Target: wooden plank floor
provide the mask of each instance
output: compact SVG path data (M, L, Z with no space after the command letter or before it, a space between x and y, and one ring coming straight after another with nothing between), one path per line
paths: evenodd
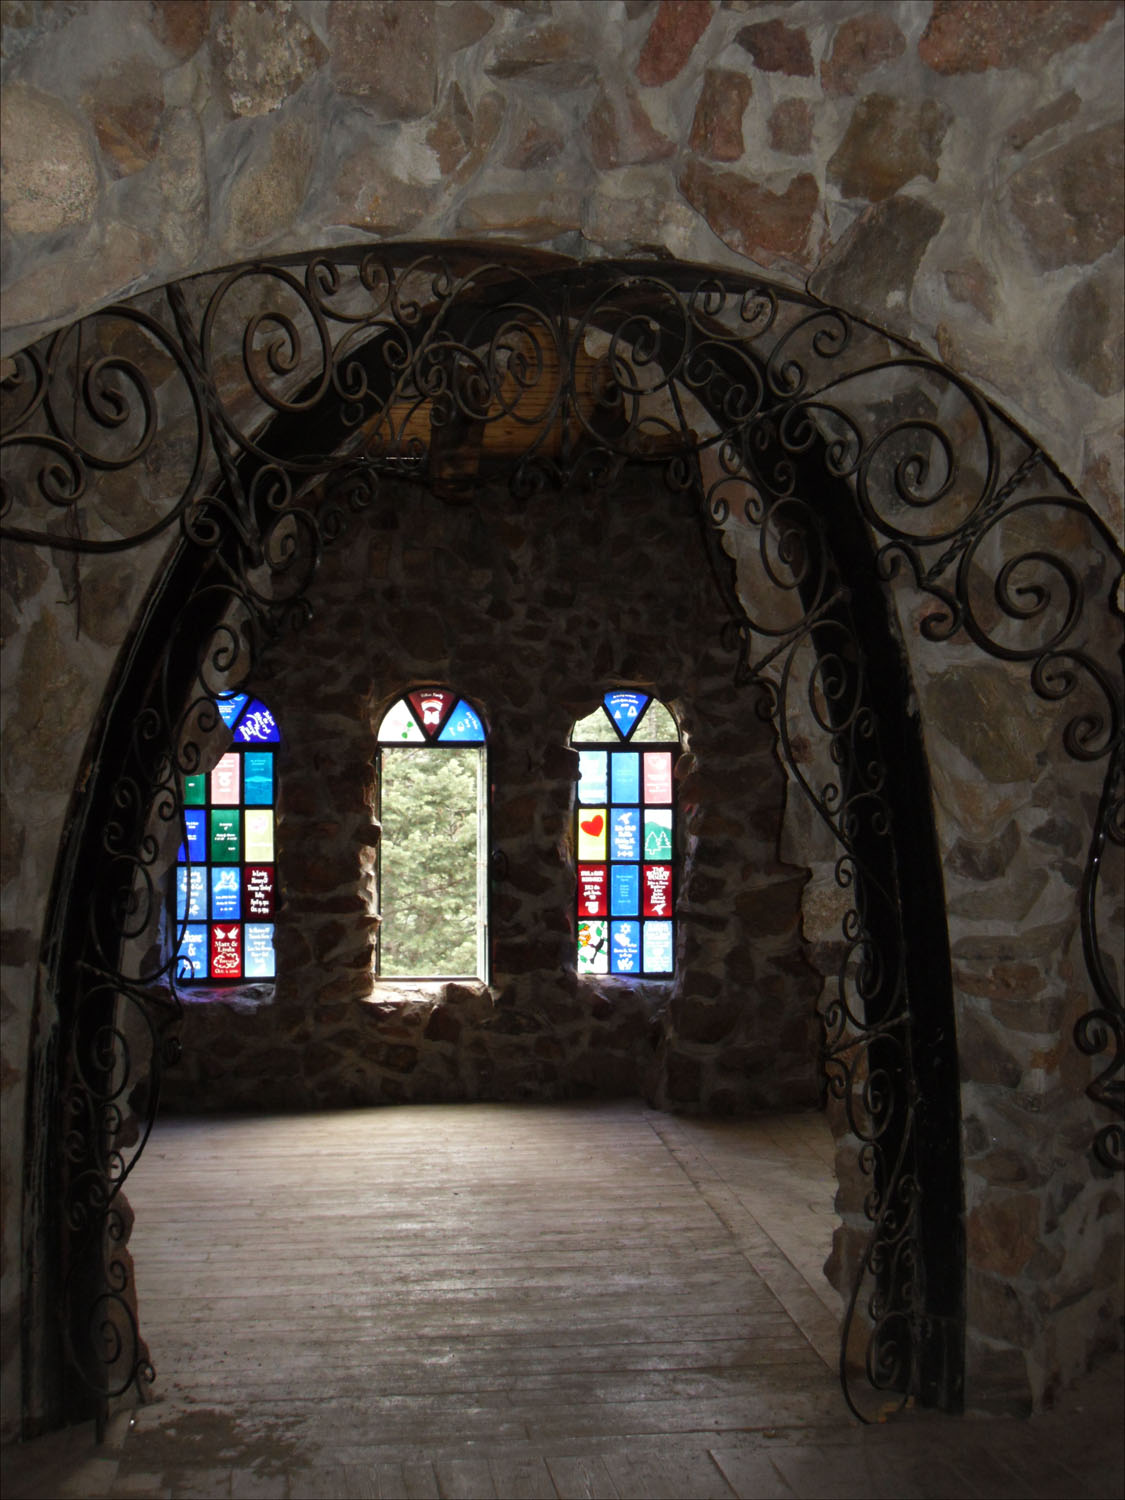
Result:
M1117 1357L1054 1413L984 1422L916 1413L884 1427L859 1428L847 1415L833 1377L837 1303L818 1270L833 1230L831 1145L817 1115L734 1122L684 1121L626 1104L561 1107L495 1106L412 1107L283 1118L161 1121L131 1185L141 1316L159 1371L154 1403L113 1418L107 1445L94 1447L89 1424L2 1451L4 1500L54 1500L58 1497L270 1497L278 1500L491 1497L799 1497L1102 1497L1123 1492L1122 1365Z
M417 1106L297 1116L164 1120L151 1140L129 1190L138 1217L133 1239L143 1327L158 1368L161 1401L140 1416L131 1446L151 1438L155 1457L171 1411L178 1429L209 1412L203 1428L232 1422L242 1431L281 1435L311 1463L326 1453L345 1468L471 1462L520 1464L520 1493L556 1493L548 1464L592 1460L631 1437L669 1438L835 1421L841 1401L830 1370L835 1319L724 1185L687 1124L627 1103L577 1106ZM820 1354L752 1262L771 1251L824 1319L829 1347ZM821 1201L822 1260L830 1240L832 1176L822 1153L805 1148L802 1165ZM793 1158L759 1131L765 1154ZM813 1116L804 1126L820 1144L824 1125ZM796 1170L796 1203L811 1183Z

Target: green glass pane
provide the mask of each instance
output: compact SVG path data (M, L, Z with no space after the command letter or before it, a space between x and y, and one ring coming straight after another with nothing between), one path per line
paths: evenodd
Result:
M425 743L425 737L407 703L400 699L383 718L377 737L380 742Z
M653 699L647 709L631 738L635 741L664 742L679 740L679 731L669 710L658 700Z
M221 808L212 810L210 817L210 855L212 863L238 863L241 858L241 813L236 809Z
M571 737L572 743L620 743L620 738L612 723L606 714L603 707L599 706L596 710L575 724Z
M184 777L183 801L185 806L204 806L206 802L206 774L197 774Z

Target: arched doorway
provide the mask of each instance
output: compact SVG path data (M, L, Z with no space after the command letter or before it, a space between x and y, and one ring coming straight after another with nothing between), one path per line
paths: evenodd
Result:
M174 1053L179 1010L168 954L144 943L182 811L179 780L216 724L215 694L264 669L281 630L298 618L320 553L371 500L382 473L459 490L483 473L504 474L517 501L564 482L606 487L628 466L646 465L678 490L697 492L745 681L761 690L788 768L838 842L834 881L846 895L841 959L825 1009L827 1077L856 1137L868 1238L854 1259L852 1314L845 1332L845 1384L956 1408L960 1397L961 1281L958 1075L936 842L925 834L927 777L894 619L879 589L904 562L929 606L919 628L933 642L962 629L978 653L1028 667L1043 700L1077 699L1065 746L1077 761L1109 764L1083 891L1084 944L1099 1006L1085 1016L1079 1044L1103 1052L1120 1020L1097 937L1096 883L1120 777L1120 693L1084 604L1103 596L1112 539L1054 475L1044 495L1033 488L1045 459L951 373L808 299L734 276L662 264L597 265L401 248L242 267L105 311L22 356L12 431L11 538L80 552L115 552L176 537L110 694L60 864L48 933L28 1190L29 1298L68 1297L69 1367L82 1377L69 1393L59 1376L68 1355L37 1340L28 1358L34 1409L73 1414L145 1377L147 1362L131 1301L127 1211L120 1191L157 1109L161 1069ZM1032 512L1082 523L1082 567L1026 536ZM134 475L133 509L123 527L78 504L106 476ZM162 507L142 480L158 438L177 438L176 473L161 472ZM42 499L92 519L61 539L33 522ZM1120 1127L1099 1132L1101 1159L1120 1157ZM86 884L98 894L86 912L74 893ZM1015 519L1017 548L1006 553L1002 532ZM809 775L818 753L832 770ZM1063 584L1052 596L1041 569Z

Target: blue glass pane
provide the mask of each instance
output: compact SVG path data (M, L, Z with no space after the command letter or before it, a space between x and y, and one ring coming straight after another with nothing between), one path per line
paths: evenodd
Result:
M242 709L248 701L246 694L236 694L226 697L220 697L217 701L218 711L223 721L228 728L232 728Z
M206 884L206 870L199 866L193 866L190 870L185 866L178 866L177 871L176 910L177 921L182 921L186 918L197 920L207 920ZM189 873L190 875L190 900L189 897Z
M671 973L673 969L672 923L668 921L651 921L644 924L644 970L649 973Z
M611 926L610 957L610 973L640 973L641 946L640 929L641 923L634 921L612 921Z
M190 857L192 864L202 864L206 859L206 810L187 809L184 814L187 839L187 848L181 843L177 856L178 860L183 861Z
M637 865L612 866L610 916L637 916L639 911L639 874Z
M612 756L612 802L617 802L635 803L639 801L640 778L640 756L633 752L617 751Z
M269 978L275 976L275 960L273 942L273 924L246 924L244 931L244 974L246 978Z
M208 945L206 925L189 924L186 928L183 939L178 949L176 973L177 978L200 979L208 977Z
M627 738L635 727L649 700L649 695L640 693L615 692L604 695L605 709L623 737Z
M579 754L579 768L578 799L580 803L604 805L607 800L607 755L606 751L582 750Z
M485 734L481 721L473 709L463 700L459 700L438 738L439 743L446 742L484 742Z
M273 752L247 752L243 756L244 773L243 778L245 803L253 805L267 806L273 803Z
M612 810L610 827L611 847L610 856L612 860L634 861L640 859L640 823L639 812L635 809L616 808Z
M213 920L228 922L239 918L241 914L241 887L240 870L235 865L224 868L211 868L211 896L212 904L211 915Z
M279 742L280 737L277 725L270 710L258 699L254 699L242 715L234 732L235 742Z

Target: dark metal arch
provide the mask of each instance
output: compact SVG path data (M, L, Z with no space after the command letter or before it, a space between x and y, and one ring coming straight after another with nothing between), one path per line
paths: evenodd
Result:
M942 1318L925 1271L932 1190L911 1144L918 1104L934 1107L935 1091L918 1085L919 1005L901 974L902 884L886 859L903 790L887 777L886 721L869 699L875 620L863 617L850 571L862 553L885 582L903 567L935 606L921 628L931 641L961 633L992 657L1027 664L1032 688L1044 699L1074 702L1064 741L1074 759L1107 763L1083 890L1083 938L1097 1004L1078 1024L1077 1045L1105 1059L1090 1096L1120 1109L1124 1008L1112 990L1097 927L1097 881L1105 848L1121 839L1122 693L1110 632L1098 633L1121 557L1106 529L1025 438L954 372L816 300L743 276L655 261L585 265L511 251L500 261L474 248L416 246L328 252L231 268L103 309L21 353L5 386L3 536L77 553L120 552L167 535L172 555L120 666L59 868L45 944L61 1019L35 1063L55 1113L29 1121L41 1135L28 1195L59 1201L59 1238L37 1287L65 1290L73 1388L59 1396L57 1415L72 1415L150 1377L131 1297L127 1212L121 1190L156 1112L161 1067L174 1055L179 1003L167 955L137 955L168 843L183 816L179 785L216 729L215 693L267 668L269 653L301 617L321 550L373 499L382 473L463 487L455 455L474 449L473 472L506 477L517 500L557 485L609 486L624 464L647 464L677 488L697 487L706 519L720 528L737 516L751 539L756 586L730 592L742 679L761 685L785 753L792 695L799 687L838 772L819 788L808 783L791 752L786 762L840 842L837 878L853 897L843 933L850 952L826 1017L826 1066L861 1141L871 1231L851 1309L867 1311L866 1380L875 1399L957 1401L960 1368L934 1375ZM142 474L156 444L178 443L178 479L158 506L138 482L140 520L125 528L98 501L104 476ZM1028 514L1081 522L1084 552L1026 543ZM81 929L73 922L75 873L93 859L103 878ZM1123 1126L1101 1127L1093 1148L1104 1165L1123 1164ZM891 637L879 647L882 673L894 670Z

